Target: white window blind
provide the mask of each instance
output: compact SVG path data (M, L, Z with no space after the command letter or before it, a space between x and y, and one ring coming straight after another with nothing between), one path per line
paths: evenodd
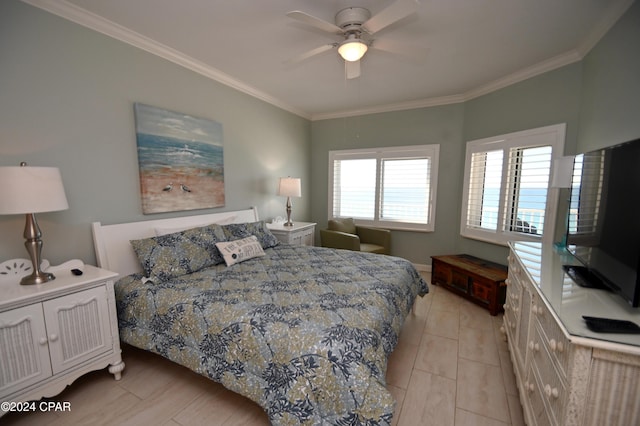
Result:
M507 200L505 204L505 216L507 230L514 232L542 235L544 230L545 214L551 168L552 148L549 144L544 146L524 148L510 148L509 153L509 165L508 169L509 183L507 190Z
M411 158L407 159L382 159L382 177L381 220L404 221L416 223L426 223L429 216L429 207L431 163L431 158Z
M502 173L503 150L496 150L485 152L476 152L472 153L470 168L470 173L469 192L467 214L467 226L474 228L482 228L495 231L498 229L498 214L500 203L500 196Z
M560 155L563 146L565 125L557 125L470 142L467 145L462 207L461 232L462 236L503 244L512 239L529 240L541 240L548 226L555 224L555 210L557 203L557 193L554 199L550 190L552 167L552 159Z
M333 206L333 215L337 217L349 217L373 220L375 211L376 169L376 158L370 159L346 159L334 161Z
M333 151L329 152L329 217L352 217L361 224L391 228L430 231L434 229L435 196L439 145L414 146L355 150Z

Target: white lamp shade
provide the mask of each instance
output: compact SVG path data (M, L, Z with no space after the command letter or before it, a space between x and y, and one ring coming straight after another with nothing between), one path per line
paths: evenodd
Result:
M21 167L0 167L0 214L26 214L64 210L69 208L59 168L21 166Z
M352 41L348 40L344 42L339 46L338 51L342 58L347 61L357 61L361 59L364 55L368 49L368 46L360 40L354 40Z
M279 186L278 195L282 196L295 197L301 197L301 179L299 178L284 177L280 179Z

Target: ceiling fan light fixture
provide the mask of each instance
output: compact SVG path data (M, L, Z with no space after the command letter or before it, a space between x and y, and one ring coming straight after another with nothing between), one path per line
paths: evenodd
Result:
M344 60L353 62L361 59L368 50L368 46L363 42L359 39L347 39L338 47L338 51L340 55Z

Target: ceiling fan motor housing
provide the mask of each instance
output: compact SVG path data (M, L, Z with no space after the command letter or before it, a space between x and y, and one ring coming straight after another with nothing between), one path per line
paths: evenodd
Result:
M367 9L358 7L349 7L338 12L335 17L335 22L338 27L342 28L345 32L352 31L362 31L361 25L371 17L371 13Z

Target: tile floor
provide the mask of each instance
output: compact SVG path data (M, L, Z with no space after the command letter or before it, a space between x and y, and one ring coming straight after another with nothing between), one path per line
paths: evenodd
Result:
M483 426L524 425L509 353L500 333L501 316L491 317L487 311L439 287L430 285L430 294L417 301L414 313L408 316L397 346L389 361L387 376L388 387L398 401L394 424L400 426L433 425L442 426ZM52 400L71 402L71 412L30 413L23 416L13 412L0 419L2 425L165 425L169 426L218 425L268 425L267 417L257 405L211 381L160 357L125 345L122 353L126 366L121 381L116 382L106 370L97 371L84 376Z

